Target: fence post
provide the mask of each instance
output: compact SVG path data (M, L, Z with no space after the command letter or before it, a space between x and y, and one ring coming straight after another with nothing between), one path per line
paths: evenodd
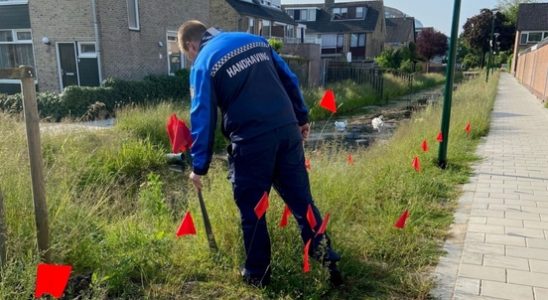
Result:
M25 118L28 147L31 172L33 200L34 198L35 219L37 230L38 249L42 260L46 262L50 262L49 240L48 216L43 175L43 169L39 125L39 118L38 113L33 69L29 67L21 67L21 88L23 96L23 106Z
M6 245L7 241L7 234L4 209L3 195L1 189L0 191L0 268L4 268L3 267L7 259ZM1 272L0 274L0 279L1 277Z

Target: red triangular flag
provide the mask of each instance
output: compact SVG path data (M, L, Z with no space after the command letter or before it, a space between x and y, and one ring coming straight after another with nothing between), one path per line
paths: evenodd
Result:
M172 153L177 153L184 152L190 148L192 144L192 139L190 131L186 125L184 121L178 119L176 114L172 114L168 120L166 127L172 148Z
M309 204L308 207L306 215L307 220L310 226L312 231L315 231L315 226L316 228L317 223L313 210L311 204Z
M353 163L353 159L352 154L348 154L347 161L347 162L349 165L353 165L354 161Z
M420 161L418 156L415 156L415 157L412 162L412 167L416 170L414 171L420 172L421 167L420 165Z
M307 170L311 170L311 161L309 159L305 159L305 167Z
M319 234L324 234L326 230L330 217L330 215L331 214L327 213L326 214L318 231L316 234L316 236L321 235Z
M303 259L303 272L306 273L310 271L309 254L310 245L312 240L311 238L306 244L304 248Z
M269 206L269 204L268 193L266 192L265 191L261 198L257 204L254 209L256 215L258 219L261 219L262 217L266 212Z
M443 143L443 136L442 132L439 132L437 136L436 140L441 143L442 141Z
M289 208L286 203L286 206L285 204L284 209L281 220L280 219L279 227L282 228L286 227L288 223L288 218L291 213L290 209Z
M176 235L177 237L185 235L194 235L196 234L196 230L194 224L190 211L188 211L185 215L177 231Z
M405 210L400 216L394 225L397 228L402 229L405 227L407 218L409 217L409 213L408 210Z
M45 293L49 294L55 298L60 298L63 294L68 282L69 277L72 270L72 266L66 265L52 265L48 264L40 263L37 269L36 285L35 290L35 298L41 298Z
M471 126L470 121L468 121L465 127L465 132L468 134L466 135L470 135L471 131Z
M421 147L423 151L424 152L428 152L429 150L428 144L426 139L424 139L421 145Z
M325 93L321 101L320 102L320 106L325 109L330 111L335 114L337 109L336 106L335 96L333 90L329 89L325 92Z

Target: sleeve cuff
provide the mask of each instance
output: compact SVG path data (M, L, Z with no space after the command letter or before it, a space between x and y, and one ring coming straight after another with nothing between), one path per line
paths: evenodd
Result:
M304 116L299 118L298 123L299 126L302 126L308 123L309 123L308 116L306 115Z

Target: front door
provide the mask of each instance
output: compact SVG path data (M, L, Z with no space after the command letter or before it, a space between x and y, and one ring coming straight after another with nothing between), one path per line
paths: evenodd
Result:
M75 43L59 43L58 48L60 68L60 74L62 85L62 89L68 86L74 85L78 85L78 73L76 59Z

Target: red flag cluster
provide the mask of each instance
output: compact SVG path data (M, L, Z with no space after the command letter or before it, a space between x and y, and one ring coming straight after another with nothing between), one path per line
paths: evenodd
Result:
M315 231L315 227L316 227L317 223L311 204L310 205L309 203L306 215L306 218L309 224L312 231Z
M72 271L72 266L66 265L60 265L44 264L42 263L38 265L36 279L35 298L39 298L46 294L48 294L56 298L61 298L66 288L70 274Z
M172 114L168 120L166 127L172 148L172 153L176 153L185 152L191 147L192 143L192 139L190 131L186 125L185 122L177 118L176 114Z
M323 108L335 114L337 110L335 96L335 95L333 91L334 90L328 89L321 100L319 105Z
M176 236L178 237L186 235L196 235L196 229L194 225L193 219L189 210L185 215L177 231Z
M418 156L415 156L412 162L412 167L414 168L416 172L420 172L421 168L420 161Z
M305 159L305 167L307 170L311 170L311 163L310 159Z

